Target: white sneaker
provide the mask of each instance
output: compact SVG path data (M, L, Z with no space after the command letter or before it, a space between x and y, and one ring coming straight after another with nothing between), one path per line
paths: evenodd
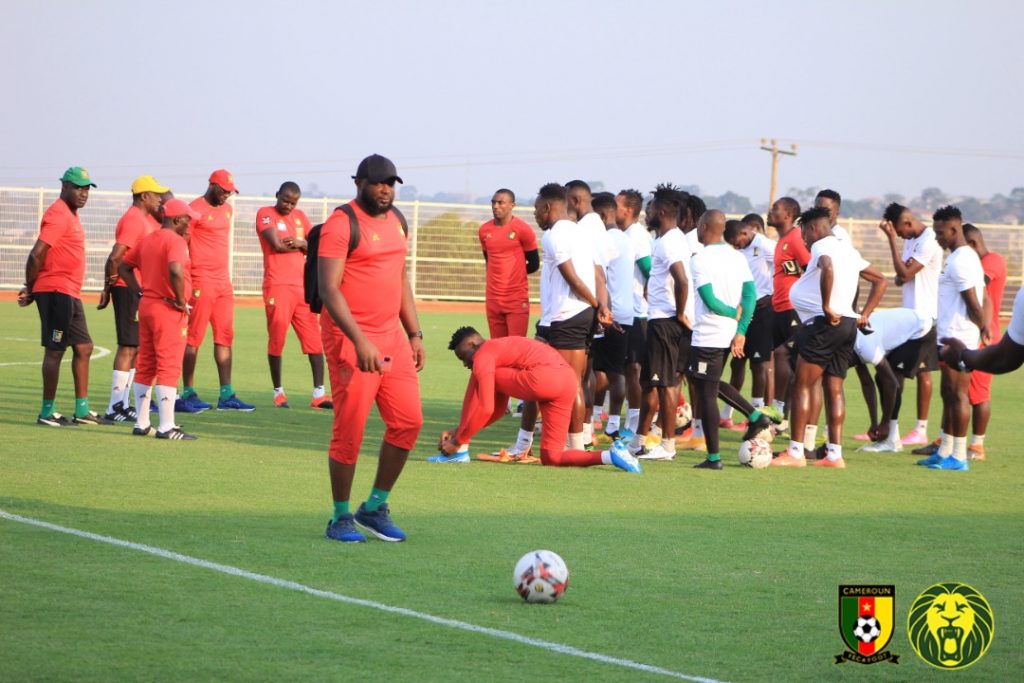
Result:
M888 440L871 443L861 447L859 450L865 452L877 453L882 452L901 452L903 449L901 444L897 441L889 440Z
M519 457L530 452L532 447L532 442L517 442L506 450L507 455L514 458Z
M664 447L659 444L645 453L636 456L638 460L650 460L667 461L675 459L675 452L668 452Z

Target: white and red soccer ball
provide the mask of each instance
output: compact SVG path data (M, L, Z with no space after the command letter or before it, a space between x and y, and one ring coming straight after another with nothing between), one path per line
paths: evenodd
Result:
M513 584L517 592L527 603L552 603L558 600L567 588L569 577L569 571L563 559L553 551L540 549L526 553L516 564L513 575Z

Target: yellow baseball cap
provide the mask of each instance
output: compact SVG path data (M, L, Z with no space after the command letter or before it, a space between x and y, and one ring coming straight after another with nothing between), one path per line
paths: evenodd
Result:
M162 194L171 191L169 187L163 186L157 182L153 176L149 175L143 175L135 179L132 184L131 188L132 194L140 194L146 192L152 192Z

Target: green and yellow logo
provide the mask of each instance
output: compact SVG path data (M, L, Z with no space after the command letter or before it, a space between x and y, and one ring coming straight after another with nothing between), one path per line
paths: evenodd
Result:
M952 670L966 668L981 658L991 645L995 630L995 622L992 609L982 594L972 587L962 583L938 583L928 588L915 599L908 614L907 632L908 640L919 657L929 664L939 669Z
M836 665L851 662L862 664L871 664L882 662L899 663L899 656L891 653L886 649L890 642L895 628L895 587L891 585L840 585L838 593L839 603L839 631L848 650L834 657Z

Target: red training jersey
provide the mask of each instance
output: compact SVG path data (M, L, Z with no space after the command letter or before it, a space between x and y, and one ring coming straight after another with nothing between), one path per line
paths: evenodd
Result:
M793 309L789 294L794 283L798 280L810 259L810 255L799 228L794 227L782 237L778 241L775 249L772 302L773 308L777 313Z
M169 266L173 261L182 264L184 279L184 293L187 301L192 289L191 284L189 248L184 238L170 229L159 229L144 237L135 248L129 251L123 261L141 273L141 284L144 298L167 299L175 300L176 296L170 282Z
M526 269L525 253L538 249L537 239L531 227L520 218L513 216L507 224L498 227L492 219L479 227L479 239L483 252L487 255L486 278L486 297L488 301L516 304L528 301L529 290Z
M350 204L359 222L360 238L357 246L350 255L348 249L351 234L349 217L343 212L336 209L321 228L318 255L325 258L338 258L346 260L340 289L355 320L365 334L382 334L392 331L399 323L407 248L405 233L397 216L390 210L381 216L371 217L353 200ZM328 314L321 317L324 326L334 326L334 322Z
M304 278L305 254L298 250L290 252L276 252L262 235L268 229L273 229L281 240L287 237L304 239L311 226L308 218L304 212L296 208L286 215L281 215L273 205L259 209L256 216L256 228L263 254L263 263L264 267L263 288L280 285L303 286Z
M60 292L80 299L86 266L85 236L78 216L65 201L59 199L47 209L42 218L38 240L48 245L49 249L32 288L33 292Z
M1001 306L1008 273L1005 259L999 254L990 250L981 260L986 282L986 292L992 304L993 312L989 327L991 338L991 344L997 343L1001 336L1001 330L999 320L1001 312Z
M115 234L115 243L123 245L130 251L135 248L140 240L152 232L159 229L161 225L157 219L133 205L123 215L117 223ZM114 286L123 287L127 285L119 276ZM137 280L140 276L136 271Z
M189 228L190 238L189 247L192 260L192 270L191 275L194 280L229 280L230 241L231 223L233 210L230 204L226 202L220 206L214 207L207 202L203 195L190 202L190 206L201 214L200 218L192 221Z
M524 371L532 371L542 376L553 368L571 368L566 361L552 346L527 337L504 337L485 341L474 354L470 380L465 393L459 429L454 438L460 443L469 443L475 434L504 414L505 405L496 405L495 399L498 394L507 394L507 389L495 383L496 370L501 367ZM517 396L517 398L530 399L535 397Z

